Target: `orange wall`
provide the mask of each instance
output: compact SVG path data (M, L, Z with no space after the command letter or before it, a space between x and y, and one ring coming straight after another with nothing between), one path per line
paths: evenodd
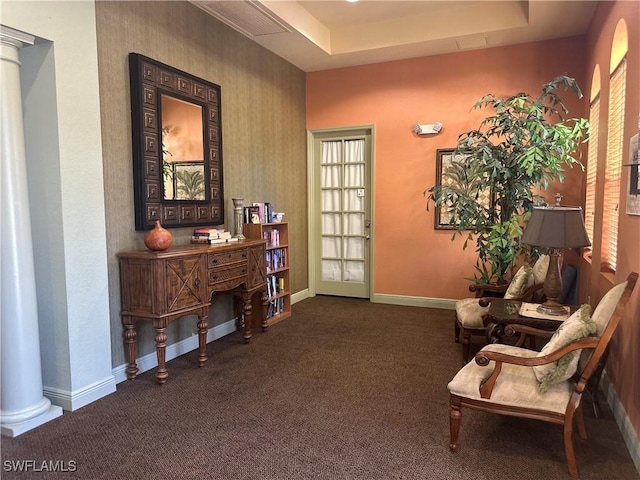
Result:
M585 92L590 92L592 73L596 65L600 65L601 77L601 109L599 157L599 167L604 166L606 147L606 116L608 108L609 69L612 40L616 26L621 18L625 19L628 31L628 43L626 92L623 163L629 158L629 139L638 132L640 108L640 2L600 2L594 15L594 19L587 36L586 76L590 84L585 84ZM640 369L640 284L636 289L622 321L611 343L607 371L631 423L640 435ZM598 267L600 260L596 233L593 266L585 261L582 271L587 273L584 283L588 284L587 292L594 304L615 283L622 282L631 271L640 272L640 216L626 215L626 192L628 187L629 169L623 168L621 208L620 213L617 270L615 276L601 274ZM596 205L602 205L602 188L597 188ZM596 232L600 229L601 216L596 213Z
M423 191L435 184L435 149L455 147L458 134L476 127L490 111L470 110L478 98L487 93L504 96L524 91L537 95L542 84L565 72L576 78L582 88L585 84L584 36L564 39L325 71L307 73L307 129L313 129L368 124L375 124L375 190L373 232L375 242L374 293L441 298L463 298L469 295L465 278L472 276L476 256L472 244L466 251L462 250L463 239L459 237L452 243L450 231L435 231L433 207L426 213ZM563 204L582 205L582 171L574 168L568 175L570 181L559 189L564 195ZM419 137L413 133L413 124L440 121L444 126L439 134ZM568 93L565 97L572 116L583 116L584 103ZM549 191L550 199L558 189Z

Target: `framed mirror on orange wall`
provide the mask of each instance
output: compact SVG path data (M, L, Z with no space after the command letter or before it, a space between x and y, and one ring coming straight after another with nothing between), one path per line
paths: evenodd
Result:
M175 227L205 225L219 225L224 223L224 202L222 177L221 88L217 85L136 53L129 53L131 92L135 217L136 230L150 229L158 219L164 227Z

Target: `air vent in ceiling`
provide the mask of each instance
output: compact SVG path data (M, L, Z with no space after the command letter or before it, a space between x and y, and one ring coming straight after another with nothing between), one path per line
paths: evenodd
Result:
M469 50L474 49L483 48L487 46L487 38L484 36L477 37L469 37L462 39L456 40L457 45L459 50Z
M259 2L249 1L197 1L191 2L219 20L249 37L255 37L259 36L290 32L292 31L287 24L263 7Z

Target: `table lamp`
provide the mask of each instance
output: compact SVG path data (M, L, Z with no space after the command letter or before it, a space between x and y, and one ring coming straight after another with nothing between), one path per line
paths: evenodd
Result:
M558 302L562 287L559 258L562 248L579 248L591 245L585 227L581 207L561 207L558 202L555 206L545 207L534 207L532 214L521 239L523 243L537 247L549 255L550 259L549 265L544 283L543 290L546 296L546 301L537 308L538 312L550 315L563 315L567 313L566 308Z

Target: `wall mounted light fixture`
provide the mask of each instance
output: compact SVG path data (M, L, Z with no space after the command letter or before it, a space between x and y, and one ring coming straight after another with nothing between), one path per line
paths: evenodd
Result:
M439 122L428 124L416 124L413 129L416 134L420 135L433 134L437 134L441 130L443 125Z

